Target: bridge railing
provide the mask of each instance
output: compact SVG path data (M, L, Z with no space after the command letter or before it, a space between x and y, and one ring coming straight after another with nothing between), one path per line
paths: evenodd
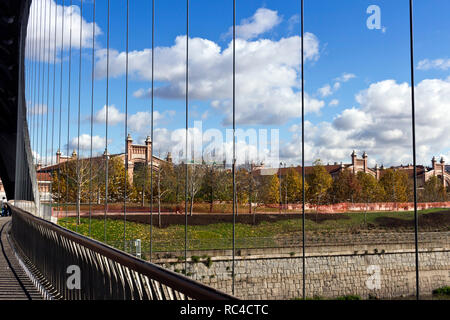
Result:
M12 238L19 253L40 275L54 293L55 298L74 300L132 299L137 300L189 300L193 299L208 300L220 300L235 299L234 297L183 276L137 258L99 242L70 231L33 215L17 207L11 206L12 216L12 225L11 230Z

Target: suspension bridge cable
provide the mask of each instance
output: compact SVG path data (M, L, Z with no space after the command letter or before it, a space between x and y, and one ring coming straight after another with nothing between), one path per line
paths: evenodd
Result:
M33 42L31 46L32 70L30 80L30 101L29 105L27 104L29 111L29 117L30 121L29 134L30 144L32 155L32 165L34 165L33 146L35 120L34 113L35 107L34 109L35 102L34 98L36 90L36 85L35 78L36 80L37 62L37 21L37 4L32 7L32 29ZM28 173L31 181L31 173L29 170ZM29 203L30 210L33 204ZM32 190L31 186L29 186L29 190Z
M47 102L46 123L46 127L45 134L46 132L45 145L45 160L44 162L46 167L48 164L48 148L49 118L49 114L50 110L49 106L50 98L50 66L51 40L51 27L52 11L51 4L50 2L49 12L48 35L48 39L49 43L48 48L47 67L48 65L47 72Z
M58 152L57 161L58 171L57 175L58 185L58 213L62 212L61 207L62 194L61 187L61 152L62 130L62 114L63 92L63 62L64 40L64 16L65 16L64 12L65 0L62 0L61 13L61 39L60 62L60 86L59 117L59 122L58 145L58 149L57 154Z
M33 135L33 147L36 157L36 165L38 160L37 139L39 123L39 112L40 108L39 108L40 86L40 82L41 60L41 52L42 44L41 40L42 32L42 24L39 24L39 39L38 43L39 47L38 52L38 71L37 75L36 82L37 89L35 93L35 98L34 109L36 113L35 119L36 121L35 131ZM39 10L40 16L39 21L42 21L43 2L41 0L40 12Z
M94 106L94 82L95 60L95 18L96 0L93 0L93 9L92 46L92 63L91 86L91 104L90 127L90 165L89 194L89 237L91 237L91 231L92 209L92 204L93 184L92 186L93 180L92 176L93 146L93 128Z
M186 149L185 156L186 160L185 169L185 246L184 251L185 269L185 275L187 275L187 255L188 233L187 231L188 223L187 207L188 203L188 134L189 136L188 127L188 118L189 120L188 114L189 92L188 94L189 86L189 51L189 0L187 0L186 15L186 73L185 78L186 76L185 83L186 87L185 98L185 109L186 107L185 113L186 113L185 117L186 125L185 123L186 128L185 139L186 137L185 145Z
M154 51L155 29L155 0L152 0L152 53L151 86L151 138L150 171L150 262L152 261L153 245L153 241L152 243L153 237L153 150L154 116L153 118L154 110ZM145 190L145 180L144 182L144 186L143 190ZM148 161L147 164L148 167ZM147 168L146 171L147 174Z
M44 107L45 85L45 66L47 58L46 55L46 34L47 12L47 1L45 1L44 13L43 34L43 58L42 87L41 98L40 111L41 109L40 115L41 119L40 136L40 148L39 146L40 166L44 165L43 164L44 156L43 144L44 124Z
M34 147L34 133L35 119L34 115L35 103L36 81L37 65L37 22L36 24L37 16L37 4L33 8L33 49L32 60L33 58L32 65L33 65L32 70L32 75L30 87L31 88L30 101L30 120L31 124L30 135L30 142L32 153L32 162L34 165L33 145Z
M79 164L80 154L80 130L81 108L81 89L82 67L82 50L83 28L82 20L83 12L83 0L81 0L80 7L80 24L79 55L79 73L78 96L78 112L77 135L77 146L76 169L76 175L77 189L77 193L76 202L77 200L76 209L77 219L76 226L76 230L78 233L78 224L80 223L81 189L80 162Z
M40 158L39 141L40 131L42 127L41 118L41 109L42 105L41 100L43 90L43 85L42 76L44 71L44 67L42 62L44 58L43 57L43 50L42 45L46 43L42 39L44 33L45 36L45 30L43 30L43 25L45 25L41 22L45 19L44 12L44 7L41 2L41 17L39 25L39 33L40 31L39 40L39 55L38 78L38 84L37 107L37 126L38 124L36 135L36 141L35 139L36 147L35 151L36 153L36 164L40 163ZM41 72L41 65L42 67L42 75Z
M66 222L68 216L69 194L69 164L70 160L69 156L70 136L70 119L71 97L71 73L72 39L72 21L73 16L72 11L70 15L69 32L69 54L68 87L68 96L67 119L67 155L68 159L65 163L66 173ZM72 0L70 0L70 6L72 10Z
M124 186L124 239L123 237L124 243L124 252L126 247L126 206L127 192L128 170L129 163L128 159L129 155L128 145L127 141L128 141L127 135L128 127L128 80L129 46L129 0L126 0L127 7L126 12L126 75L125 98L125 135L124 133L125 141L125 163Z
M26 106L29 97L28 92L29 88L28 84L29 78L29 63L28 59L29 55L29 44L30 40L28 36L25 40L25 57L24 64L25 62L24 77L24 89L23 87L25 98L25 116L24 118L27 125L28 130L28 110ZM24 163L18 164L17 150L16 152L16 168L20 168L20 173L24 179L25 178L24 174L25 174L25 167ZM15 194L16 199L25 200L25 192L27 187L25 184L25 190L21 187L18 193ZM20 127L17 128L17 133L21 132L20 131ZM19 136L24 137L21 133ZM28 30L29 25L28 23L27 28Z
M55 103L56 81L56 50L57 40L56 42L57 36L57 21L58 23L57 14L57 4L55 1L55 15L54 38L53 61L53 86L52 109L52 120L51 147L51 151L50 164L53 164L54 146L54 133ZM51 180L50 189L50 197L51 205L53 208L53 179ZM53 178L53 175L50 176Z
M35 90L34 83L33 79L36 71L36 35L37 35L36 30L36 6L32 6L31 15L31 22L30 24L32 29L31 35L33 40L29 42L30 46L29 53L30 51L29 60L30 58L29 64L31 69L28 74L29 74L29 97L27 102L28 120L28 130L29 134L30 146L32 146L31 139L33 138L31 133L34 131L34 118L33 114L34 106L33 94ZM27 190L28 196L31 192L31 187L30 183L27 183ZM31 177L28 169L27 176ZM29 209L31 209L31 203L29 203ZM34 161L32 158L32 164Z
M106 80L106 106L105 114L106 112L105 121L105 145L106 143L105 152L105 201L104 224L104 240L106 244L107 238L107 231L106 233L107 222L108 200L108 158L109 158L108 151L108 121L109 105L108 107L109 101L109 58L110 24L110 0L108 0L107 7L107 64L106 69L107 73Z
M233 98L233 111L233 153L232 172L233 194L233 199L232 212L233 216L232 237L232 293L234 296L235 290L235 253L236 249L235 236L236 208L236 179L235 175L236 157L236 121L235 117L236 95L236 89L235 91L236 79L235 75L236 67L235 63L236 61L236 11L236 0L233 0L233 90Z
M53 163L54 149L54 127L55 105L56 83L56 59L57 37L57 25L58 21L57 14L57 4L55 1L55 18L54 35L54 39L53 60L53 87L52 108L52 128L51 149L51 164Z
M304 136L305 130L304 119L305 111L304 104L305 100L304 83L304 0L301 0L301 91L301 98L302 128L302 296L305 301L306 297L306 286L305 282L306 278L306 273L305 266L306 268L305 243L305 184L305 142Z
M37 147L37 136L39 125L39 111L40 83L41 49L41 41L42 31L41 27L43 25L37 22L42 20L43 2L41 1L39 12L39 20L36 21L36 28L39 28L39 33L37 33L36 42L37 40L37 73L35 73L35 83L36 89L34 95L34 102L33 109L35 114L34 119L35 117L35 126L33 134L33 150L35 154L35 163L36 165L38 160Z
M415 234L415 257L416 279L416 299L419 300L420 298L419 266L418 239L418 223L417 200L417 178L416 155L416 141L415 118L415 92L414 61L414 45L413 22L413 0L409 0L409 8L410 40L410 58L411 80L411 92L412 124L412 137L413 159L413 169L414 179L413 183L414 187L414 212Z

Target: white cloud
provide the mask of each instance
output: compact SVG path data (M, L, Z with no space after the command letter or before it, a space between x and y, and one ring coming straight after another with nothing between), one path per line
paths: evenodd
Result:
M323 122L315 124L309 122L305 123L306 127L305 134L306 147L305 158L310 162L320 157L325 162L343 161L348 164L353 149L367 152L373 163L389 165L412 163L412 154L411 89L407 83L398 83L393 80L386 80L371 84L366 90L359 92L355 97L360 106L342 111L332 122ZM417 163L428 165L433 155L446 154L450 153L450 140L448 134L450 127L450 79L426 79L416 85L416 131ZM301 139L299 126L294 126L289 130L293 133L292 138L281 150L282 157L298 163L301 156Z
M323 98L330 96L336 92L341 88L341 84L347 82L352 79L356 77L356 75L349 73L344 73L339 77L335 78L334 81L335 81L333 85L327 84L317 90L318 94Z
M78 148L78 140L79 142L79 146L81 151L83 151L90 150L91 144L91 136L88 134L83 134L79 136L81 137L76 137L72 138L69 144L69 149L77 150ZM97 136L93 136L92 139L92 146L93 150L97 151L100 150L104 150L106 146L106 139L103 137Z
M131 131L139 133L143 135L147 135L151 133L151 112L144 111L146 112L138 112L129 116L128 121L128 125ZM153 116L154 126L165 116L157 111L153 111Z
M201 119L203 120L207 120L209 116L209 110L206 110L203 114L202 112Z
M339 101L338 99L334 99L330 101L328 105L328 106L335 107L333 106L337 106L339 105Z
M241 24L236 27L236 36L243 39L247 40L255 38L260 35L265 33L281 23L282 19L277 13L279 12L264 8L259 8L252 17L242 20ZM230 27L229 34L232 34L232 30Z
M151 112L145 111L139 111L135 113L128 115L128 127L130 132L134 132L139 134L145 137L151 133ZM108 125L115 125L119 123L125 123L125 113L120 112L114 105L110 105L108 109L109 116L108 119ZM162 113L158 111L154 111L154 118L153 116L154 126L155 126L163 119L167 116L172 117L176 114L174 110L169 110ZM94 122L104 124L106 119L105 120L106 110L106 106L105 106L97 112L94 117Z
M298 14L296 14L292 16L288 19L288 30L289 32L293 32L295 28L295 26L299 24L300 22L300 15Z
M326 97L332 94L333 93L330 85L328 84L323 87L318 89L319 94L323 97Z
M347 82L352 79L357 77L355 76L357 75L350 73L343 73L340 77L336 78L335 81L340 82Z
M47 114L48 110L48 108L46 104L36 104L31 108L30 109L30 113L33 115L38 115Z
M300 115L299 109L300 94L299 90L300 60L300 37L294 36L276 40L262 39L254 40L236 39L236 119L238 124L279 124ZM190 47L189 78L189 95L192 100L213 101L212 106L224 114L224 123L229 125L231 117L229 113L231 109L232 85L232 42L229 42L226 48L222 48L215 42L200 38L191 38L189 43ZM157 97L169 99L183 99L185 94L185 58L186 36L178 36L172 46L155 48L155 80L159 83L154 92ZM138 80L151 81L151 49L129 52L129 74ZM125 53L110 49L110 77L118 77L125 74ZM305 33L305 61L316 61L319 57L319 42L314 34ZM106 73L106 50L97 50L96 77L104 77ZM317 112L326 104L322 101L307 97L307 112ZM148 97L151 92L143 88L134 92L134 96L141 98Z
M51 164L55 162L55 157L57 156L44 156L38 153L37 151L33 150L32 151L32 156L34 160L35 163L39 163L44 166L50 165Z
M426 59L422 60L418 63L417 69L422 70L438 69L446 71L446 70L450 69L450 59L437 59L433 60Z
M108 108L108 125L114 125L124 121L125 119L125 114L120 112L114 105L106 106L106 105L96 113L94 117L94 122L99 123L105 123L106 121L106 115L107 111L106 111Z
M102 32L98 25L87 21L80 16L80 7L75 5L67 6L56 5L55 0L43 0L41 1L32 1L27 32L27 57L30 59L53 62L55 53L55 35L56 37L56 56L59 56L61 47L64 46L64 50L68 51L71 42L72 50L80 48L80 22L82 26L82 30L81 39L82 37L81 47L85 48L87 47L91 48L93 39L93 29L94 27L96 36L101 35ZM70 42L70 24L72 24L72 34ZM62 33L64 28L64 35Z
M359 129L363 128L367 126L371 123L371 119L370 115L365 113L365 112L358 109L353 108L351 109L347 109L342 112L338 117L333 120L333 126L339 130L348 130Z
M333 90L334 92L340 89L341 85L341 83L339 82L335 82L333 86Z

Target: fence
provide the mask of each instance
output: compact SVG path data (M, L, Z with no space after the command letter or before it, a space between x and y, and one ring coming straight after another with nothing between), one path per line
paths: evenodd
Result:
M339 233L327 236L321 235L307 235L305 241L305 245L309 247L318 246L344 246L351 245L414 244L414 232L405 233L365 233L357 234ZM278 238L266 237L253 237L251 238L236 238L235 249L291 248L298 248L303 245L301 237L282 237ZM197 251L232 250L233 246L232 238L210 239L191 239L188 243L188 251ZM125 241L125 248L123 240L111 241L107 241L108 245L112 246L135 256L141 257L143 259L149 259L150 243L137 239L133 239ZM162 253L174 253L184 250L184 239L172 239L170 240L162 240L152 241L152 249L155 254ZM450 243L450 232L424 232L418 234L421 246L425 247L431 242L433 245Z
M72 300L115 299L158 300L211 299L233 299L233 297L183 276L137 258L96 241L82 236L37 217L16 207L12 206L12 237L20 253L33 267L46 282L55 298ZM69 270L79 270L78 279L74 278L75 287L68 286L68 274ZM72 275L77 276L76 272Z

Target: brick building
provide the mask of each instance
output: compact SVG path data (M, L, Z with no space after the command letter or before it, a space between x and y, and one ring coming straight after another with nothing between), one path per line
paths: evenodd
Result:
M339 174L339 173L345 170L348 170L355 174L362 172L369 174L379 180L387 169L383 166L376 165L372 168L369 167L368 162L368 156L365 151L360 159L354 150L351 155L351 163L337 163L324 165L324 167L334 180ZM416 166L417 170L417 182L418 188L422 188L427 180L436 175L442 182L444 187L450 187L450 166L446 165L444 158L440 158L439 164L434 156L431 162L431 167L428 167L421 165ZM275 174L285 176L290 167L282 168L265 168L263 164L256 166L252 164L251 169L254 175L273 175ZM405 171L412 180L413 176L413 165L409 164L407 165L393 166L389 169ZM305 166L305 175L307 176L312 173L313 166ZM302 173L302 167L297 165L294 169L300 174Z
M133 180L134 171L137 166L146 164L151 165L152 142L149 136L147 137L144 145L134 144L130 134L128 134L126 141L127 152L118 154L107 154L106 151L101 155L92 159L104 159L108 156L108 159L120 157L125 165L125 160L128 156L128 174L131 184ZM59 149L56 154L56 164L49 166L37 168L37 172L43 172L50 173L57 169L62 164L68 161L75 161L78 156L75 150L72 152L71 156L63 156ZM171 153L169 152L164 160L154 155L153 156L153 168L156 169L164 162L172 163Z
M135 168L146 163L150 166L152 162L151 159L151 154L152 142L149 136L147 138L144 145L134 144L130 135L129 134L126 140L127 153L113 154L106 154L106 151L100 156L92 158L95 159L100 159L120 157L125 165L125 157L128 156L128 173L131 183L133 180L133 176ZM70 156L63 156L59 149L56 153L56 163L48 166L44 166L40 163L36 164L37 180L41 201L51 201L51 191L52 173L60 167L64 163L68 161L75 161L78 156L76 151L74 150ZM158 169L161 164L167 162L172 164L172 158L170 152L169 152L164 160L153 155L153 165L154 169ZM0 200L5 194L3 185L0 179Z

